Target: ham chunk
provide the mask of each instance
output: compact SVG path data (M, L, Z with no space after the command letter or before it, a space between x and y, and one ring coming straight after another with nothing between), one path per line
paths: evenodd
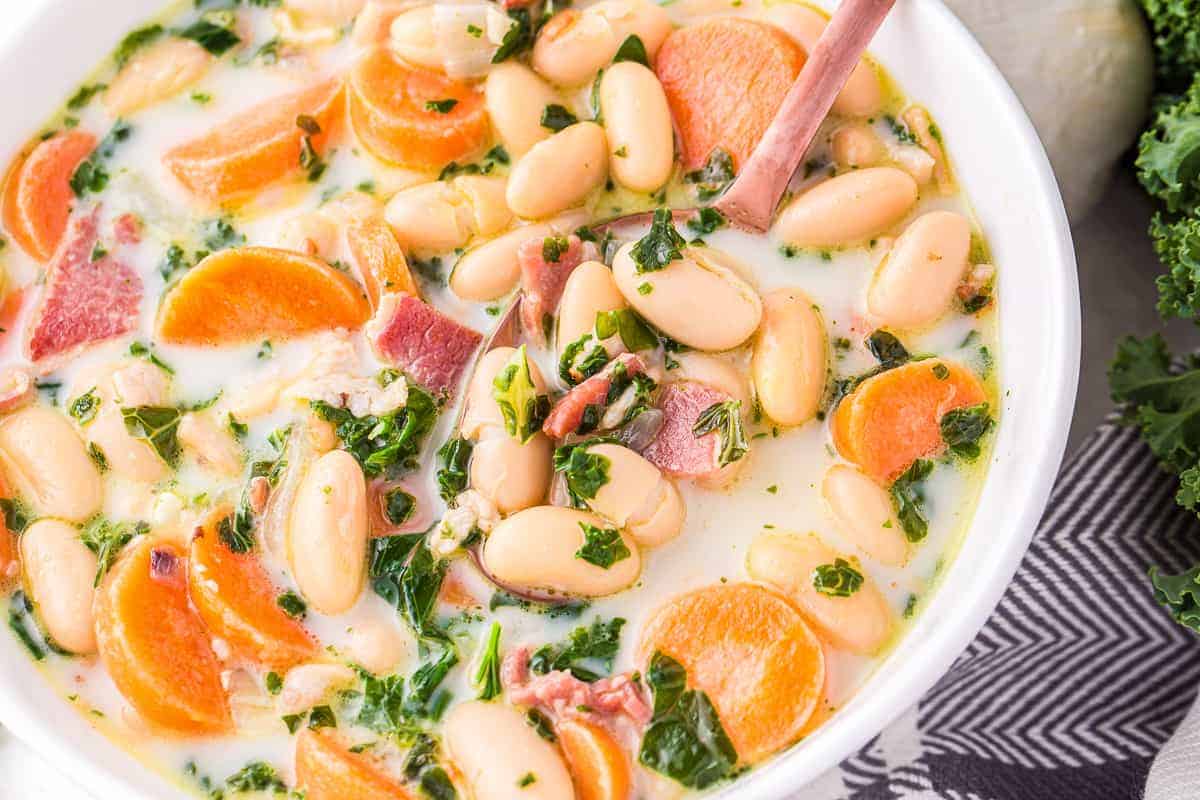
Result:
M542 675L532 675L529 670L530 648L522 645L510 652L502 661L501 678L511 702L519 705L540 706L560 717L569 716L584 718L609 718L625 717L638 728L644 727L652 718L652 710L638 685L634 683L630 675L623 673L589 683L580 680L567 671L552 671Z
M553 237L530 239L518 247L518 258L521 274L522 299L520 312L523 329L528 337L536 343L545 344L548 337L549 322L560 301L567 280L573 270L586 260L594 259L598 256L595 244L585 243L577 236L573 234L567 237Z
M705 384L691 381L680 381L665 385L657 405L664 414L663 424L655 438L642 453L645 458L670 475L689 478L710 476L719 470L719 440L715 432L696 438L693 429L700 414L713 405L730 400L731 396Z
M457 386L464 370L482 341L482 335L452 319L418 298L405 294L384 295L377 317L379 322L373 337L374 346L379 355L402 369L416 382L437 393L452 393Z
M76 219L65 241L47 270L44 293L27 332L26 349L28 357L41 373L51 370L62 360L91 345L130 333L136 327L143 290L142 280L134 270L107 253L93 260L98 239L98 210Z
M641 358L634 354L624 353L608 363L601 371L585 380L562 397L549 413L543 425L543 432L554 439L561 439L579 427L588 406L604 404L613 380L613 376L618 364L623 365L628 375L632 377L645 371L645 365Z

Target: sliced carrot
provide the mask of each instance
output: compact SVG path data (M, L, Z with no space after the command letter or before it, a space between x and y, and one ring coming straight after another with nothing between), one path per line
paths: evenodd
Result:
M225 508L212 513L190 544L189 584L191 600L210 631L228 643L232 650L241 656L281 672L299 663L312 659L319 652L316 641L300 622L287 615L277 602L278 592L255 553L234 553L221 541L216 525L233 509Z
M211 635L189 603L186 556L173 545L146 537L115 564L97 592L94 604L98 648L102 661L121 694L145 719L170 731L183 734L205 734L226 732L233 726L220 675L222 667L211 646Z
M380 218L370 218L350 224L345 231L347 246L352 260L364 284L373 307L378 306L381 294L401 292L419 296L419 292L401 248L390 228Z
M381 159L415 169L438 170L450 162L468 160L484 149L489 137L489 122L482 94L465 82L450 79L440 73L406 64L395 57L388 47L377 47L368 52L354 67L349 82L349 110L354 130L369 150Z
M20 576L19 547L15 533L8 528L5 517L0 513L0 596L4 595L17 584ZM11 498L12 494L6 480L0 474L0 497Z
M158 314L158 331L165 341L182 344L222 345L300 335L320 330L361 327L370 316L370 305L361 287L348 276L320 260L291 251L260 247L232 248L212 254L187 273L164 299Z
M765 132L805 62L804 51L780 29L769 24L741 18L721 17L675 30L666 39L655 57L655 70L663 86L680 136L684 168L695 169L703 165L715 149L721 148L733 157L735 169L746 161Z
M611 734L601 727L579 720L564 717L556 726L555 730L575 787L577 800L627 800L630 792L630 770L625 753Z
M370 756L352 752L337 733L327 728L310 729L305 728L296 736L294 763L298 788L305 792L306 800L409 800L413 797L400 783L384 772Z
M315 154L322 152L344 115L343 86L341 80L327 80L298 92L271 99L228 119L200 137L177 146L164 154L164 164L192 194L214 206L253 193L281 179L303 173L302 157L306 137ZM309 117L308 130L300 125L300 117ZM310 125L315 122L319 132Z
M832 422L834 442L842 456L860 466L866 473L882 483L890 482L900 475L917 459L937 455L944 449L939 420L950 410L986 401L986 392L979 378L968 368L950 361L930 359L908 363L867 379L840 403Z
M826 676L821 644L796 609L781 596L755 583L715 584L674 598L658 609L644 628L639 648L641 663L646 664L655 651L660 651L684 665L690 686L703 690L713 703L742 764L752 764L797 740L818 703Z
M89 156L96 144L96 137L84 131L74 130L57 134L40 142L25 155L19 156L10 167L5 183L1 205L4 228L28 255L40 262L48 262L54 254L66 230L74 198L70 180L78 166Z

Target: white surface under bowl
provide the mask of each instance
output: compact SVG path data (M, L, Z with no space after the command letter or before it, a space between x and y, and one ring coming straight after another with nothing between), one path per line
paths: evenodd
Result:
M1059 193L1039 140L1016 97L974 39L938 0L900 0L871 49L911 97L929 107L943 131L960 180L989 241L999 272L1001 418L990 472L973 523L961 549L912 630L850 702L811 738L725 789L719 796L747 800L781 800L854 752L910 706L948 669L990 615L1020 562L1046 502L1066 443L1079 366L1079 305L1073 249ZM10 29L0 49L0 107L8 110L0 127L0 160L6 163L41 121L49 116L125 32L162 7L158 0L28 0L39 7L22 28ZM180 793L109 742L61 699L31 664L14 637L0 635L0 721L101 800L126 800L131 797L178 800Z

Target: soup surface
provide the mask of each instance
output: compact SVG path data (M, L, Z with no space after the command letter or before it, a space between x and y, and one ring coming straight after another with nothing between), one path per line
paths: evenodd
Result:
M994 267L942 146L950 137L868 57L856 67L764 237L733 230L713 204L750 156L827 20L801 3L611 0L575 6L376 0L199 1L174 7L130 33L10 164L2 193L4 298L0 313L0 577L12 630L68 704L183 791L218 798L258 792L325 798L670 798L725 786L810 734L846 703L918 613L971 518L996 418Z

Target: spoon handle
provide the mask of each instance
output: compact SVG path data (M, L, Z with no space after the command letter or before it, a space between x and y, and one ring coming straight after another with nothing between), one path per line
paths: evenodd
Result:
M837 96L896 0L844 0L834 14L781 105L774 119L733 183L715 206L732 222L747 229L765 232L771 223L775 208Z

